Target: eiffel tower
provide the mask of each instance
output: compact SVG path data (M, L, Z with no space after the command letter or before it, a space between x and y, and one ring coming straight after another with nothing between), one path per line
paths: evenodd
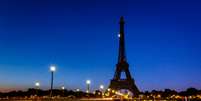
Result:
M139 91L136 85L134 80L131 76L131 75L129 71L129 64L127 62L125 52L125 47L124 30L124 23L125 25L124 19L122 16L120 19L119 25L120 23L120 32L118 36L119 36L119 48L118 63L116 65L116 69L114 77L111 81L109 87L110 89L117 90L125 89L131 91L133 94L133 96L138 96L139 92ZM121 79L121 73L124 72L125 72L126 76L125 74L126 78L125 79Z

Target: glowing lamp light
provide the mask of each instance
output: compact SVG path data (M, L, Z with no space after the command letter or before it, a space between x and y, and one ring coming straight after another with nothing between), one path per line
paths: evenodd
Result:
M66 87L62 86L61 89L64 90L65 88Z
M119 33L118 35L119 39L121 35Z
M56 67L55 66L51 66L50 69L51 72L55 72L56 71Z
M39 87L40 85L39 81L38 83L37 81L35 84L36 87Z
M100 89L104 89L104 85L100 85Z
M77 92L81 91L79 90L81 89L76 89Z
M86 84L91 84L91 81L90 80L86 80Z

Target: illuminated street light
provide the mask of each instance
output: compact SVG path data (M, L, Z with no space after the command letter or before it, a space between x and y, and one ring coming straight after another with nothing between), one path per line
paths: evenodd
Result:
M91 81L90 80L86 80L87 88L86 94L87 93L91 92L90 91L90 87Z
M35 83L36 88L35 92L36 90L36 96L37 96L40 85L40 83L38 82Z
M103 96L104 94L103 95L104 92L104 85L100 85L100 90L102 94Z
M54 74L55 70L56 72L56 67L54 66L50 66L51 76L51 86L50 97L52 97L52 92L53 94L52 90L53 88L53 84L54 76L53 78Z
M90 80L86 80L86 84L91 84L91 81Z
M36 82L35 85L37 88L37 90L40 86L40 83L38 82Z
M119 33L118 35L119 39L121 35Z
M60 88L63 90L65 90L65 87L63 86Z
M81 89L76 89L77 92L81 91L79 90Z
M102 89L104 89L104 85L100 85L100 89L104 90Z
M62 96L64 97L65 95L65 87L63 86L61 87L63 94Z
M51 72L55 72L56 71L56 67L54 66L50 66L50 70Z

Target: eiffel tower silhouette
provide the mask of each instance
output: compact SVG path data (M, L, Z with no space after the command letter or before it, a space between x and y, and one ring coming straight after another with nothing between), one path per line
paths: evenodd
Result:
M125 47L124 30L124 23L125 25L124 18L122 17L120 17L120 23L119 21L120 27L120 32L118 36L119 36L119 48L118 63L116 65L116 69L114 77L111 81L109 87L110 89L117 90L126 89L132 92L134 96L138 96L139 92L139 90L136 85L134 80L131 76L130 72L129 71L129 64L127 62L125 52ZM125 72L126 76L125 74L126 78L125 79L121 79L121 73L124 72Z

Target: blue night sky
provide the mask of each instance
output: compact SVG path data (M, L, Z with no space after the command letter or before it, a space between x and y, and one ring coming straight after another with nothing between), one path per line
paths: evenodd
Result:
M194 0L1 0L0 3L0 91L5 91L15 89L26 89L30 87L34 87L34 82L40 81L42 89L46 89L50 87L50 75L49 66L53 64L57 66L57 70L55 74L55 88L59 88L63 85L69 89L81 88L84 91L86 87L85 80L89 79L93 82L91 85L93 89L98 88L100 84L108 85L114 74L115 66L117 62L118 46L118 38L117 36L119 29L118 21L120 16L124 15L126 23L125 27L127 61L130 65L130 71L135 80L138 87L142 91L155 89L160 90L167 88L178 90L184 90L189 87L194 87L201 89L201 27L201 2Z

